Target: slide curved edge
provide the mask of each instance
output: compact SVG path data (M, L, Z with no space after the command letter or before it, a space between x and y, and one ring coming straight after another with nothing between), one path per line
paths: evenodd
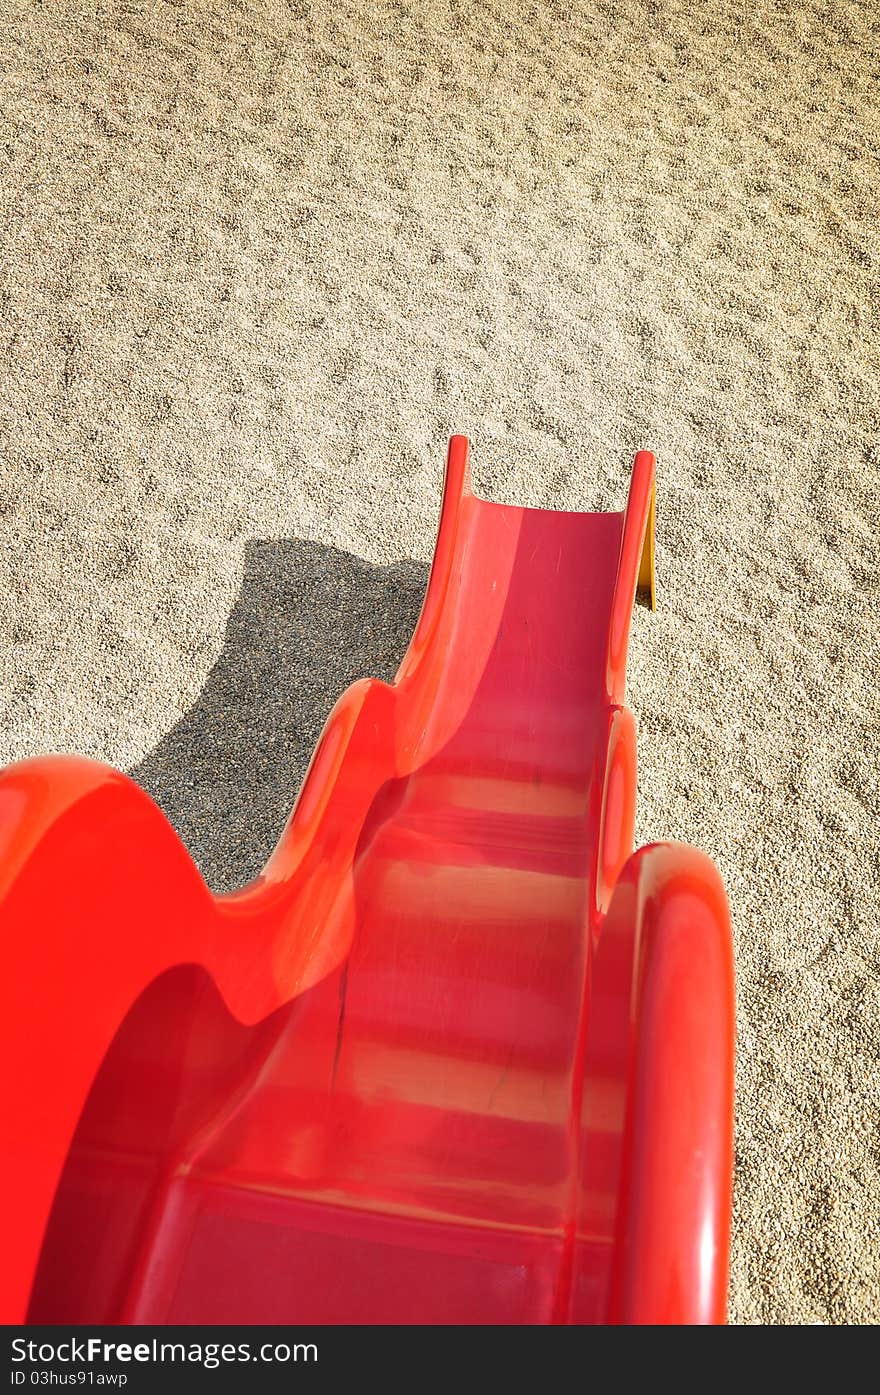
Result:
M0 776L0 864L5 872L0 908L0 1006L6 1067L0 1083L0 1149L3 1155L2 1223L5 1261L0 1268L0 1316L7 1322L24 1320L32 1278L58 1178L88 1091L111 1040L139 992L172 963L205 958L212 915L211 898L187 853L157 807L130 779L106 767L73 757L50 757L13 765ZM140 933L147 916L149 932Z
M624 866L602 924L592 972L592 1019L586 1047L581 1232L588 1244L604 1246L609 1259L605 1292L591 1294L580 1320L643 1324L720 1323L726 1316L733 1161L735 987L729 911L721 876L707 855L685 845L656 843L635 851Z

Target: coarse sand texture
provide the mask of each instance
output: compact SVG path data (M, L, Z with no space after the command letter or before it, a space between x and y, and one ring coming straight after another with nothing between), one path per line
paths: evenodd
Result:
M3 761L51 750L79 751L130 770L161 803L217 889L255 874L280 831L322 722L346 682L367 672L391 676L417 616L433 540L447 435L469 433L478 490L502 501L570 508L621 508L634 450L657 452L659 612L635 617L628 686L640 733L639 841L678 837L707 851L725 876L735 929L739 993L737 1165L731 1315L738 1322L868 1322L880 1319L878 1125L880 859L878 209L880 14L872 0L535 0L378 0L1 0L0 639Z

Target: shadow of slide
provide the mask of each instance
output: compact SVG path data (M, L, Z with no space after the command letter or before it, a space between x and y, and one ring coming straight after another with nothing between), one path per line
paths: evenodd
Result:
M351 682L368 675L391 681L414 630L427 583L428 566L408 561L380 568L339 550L312 542L254 540L247 545L241 590L228 622L223 649L193 707L130 774L163 809L213 890L226 892L256 876L271 852L289 814L325 720L338 697Z

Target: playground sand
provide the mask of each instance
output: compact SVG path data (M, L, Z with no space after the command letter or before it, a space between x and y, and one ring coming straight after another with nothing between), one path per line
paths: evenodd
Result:
M642 0L480 4L199 0L0 1L3 261L0 282L2 498L2 759L74 749L130 769L162 803L217 887L253 875L279 832L316 735L340 687L365 670L392 674L417 610L433 539L447 434L470 433L478 489L501 500L570 508L622 507L633 450L649 445L659 456L658 614L635 616L629 690L640 731L639 839L680 837L708 851L726 878L736 934L739 987L737 1182L730 1311L737 1322L865 1322L880 1319L878 1144L878 570L877 105L878 20L871 0L754 4Z

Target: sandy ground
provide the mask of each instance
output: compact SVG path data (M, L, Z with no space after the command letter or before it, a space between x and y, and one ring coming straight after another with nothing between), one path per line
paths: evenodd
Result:
M0 0L2 213L0 442L3 452L0 666L3 759L74 749L130 769L162 803L216 887L254 873L276 838L327 710L350 677L393 671L418 609L435 523L445 438L452 428L472 434L478 486L498 499L568 507L621 507L632 451L647 444L658 452L660 613L636 617L629 690L640 728L639 836L688 839L716 858L729 888L737 940L740 1012L738 1149L731 1316L741 1322L861 1322L880 1319L878 1069L880 875L878 641L878 21L872 0L696 0L393 0L96 0Z

